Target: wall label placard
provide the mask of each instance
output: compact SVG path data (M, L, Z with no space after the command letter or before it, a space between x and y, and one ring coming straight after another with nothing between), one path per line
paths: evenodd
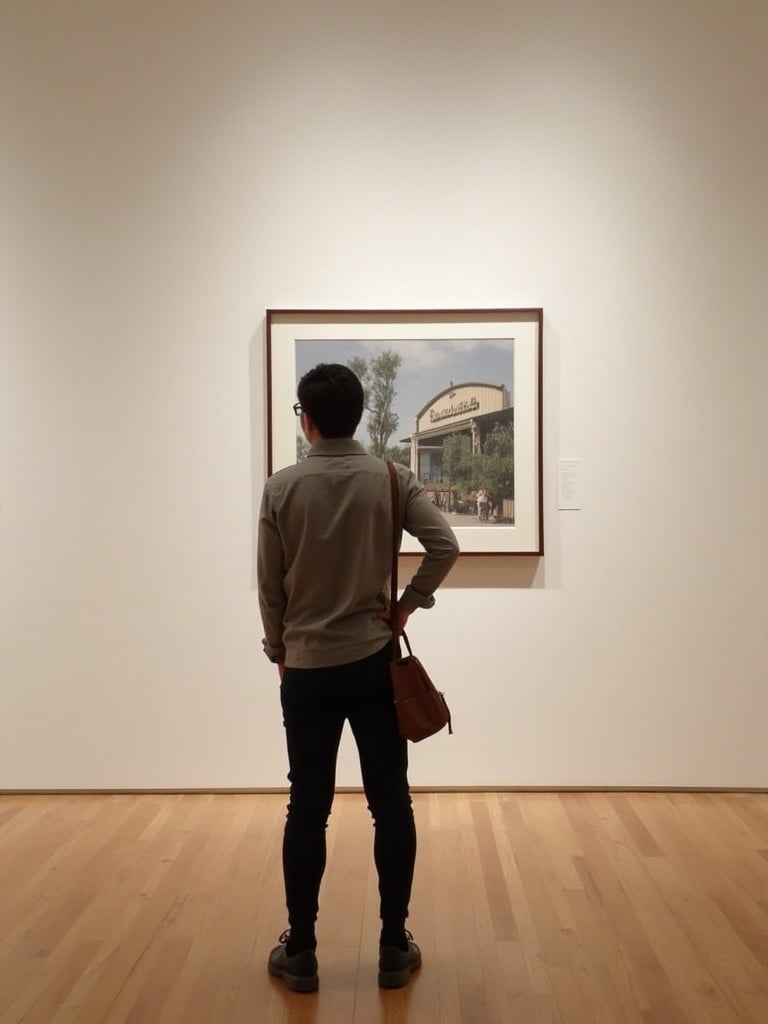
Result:
M558 510L580 510L582 506L582 489L581 458L558 458Z

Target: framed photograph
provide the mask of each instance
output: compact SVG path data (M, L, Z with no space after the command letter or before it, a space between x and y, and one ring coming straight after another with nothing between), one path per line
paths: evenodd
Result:
M268 445L268 470L270 474L305 457L309 449L293 410L299 378L318 363L342 363L352 368L363 382L367 404L355 439L374 455L407 464L454 528L462 553L543 555L542 474L542 309L515 309L384 311L267 310L266 324ZM419 553L422 548L416 539L404 533L402 554Z

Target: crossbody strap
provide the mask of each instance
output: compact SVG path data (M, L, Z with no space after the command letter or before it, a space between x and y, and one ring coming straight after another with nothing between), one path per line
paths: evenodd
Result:
M395 621L395 611L397 603L398 583L398 531L400 515L399 504L399 485L396 471L392 461L387 461L387 466L390 478L392 505L392 556L391 579L390 609L392 629L392 657L397 659L400 655L400 650Z

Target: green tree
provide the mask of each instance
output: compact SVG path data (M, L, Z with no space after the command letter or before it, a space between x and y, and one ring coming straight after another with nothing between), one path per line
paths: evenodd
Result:
M450 434L443 442L442 463L442 472L443 480L452 488L467 493L472 489L473 466L474 460L472 455L470 438L465 434Z
M409 467L411 463L411 451L409 445L397 445L387 447L382 457L387 460L399 463Z
M399 423L399 418L392 407L397 394L396 385L398 370L402 363L402 357L390 349L386 349L379 354L368 359L361 357L354 357L348 361L348 366L361 380L365 394L365 408L369 415L366 424L370 440L369 450L379 458L386 457L387 446Z
M482 454L476 457L476 472L477 484L487 491L493 505L499 508L503 498L514 498L514 429L512 424L504 425L497 424L485 438Z

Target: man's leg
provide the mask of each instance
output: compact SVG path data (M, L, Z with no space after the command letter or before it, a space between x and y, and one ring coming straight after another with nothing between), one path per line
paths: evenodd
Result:
M283 865L290 934L286 950L290 956L315 946L315 924L318 912L318 896L326 861L326 825L333 801L337 752L345 717L338 706L333 670L301 670L287 668L281 686L281 695L289 762L290 798L283 842Z
M374 856L379 878L380 910L382 921L381 945L407 947L405 928L413 878L416 850L416 833L407 774L407 743L399 734L389 675L389 647L375 655L356 664L356 678L349 685L354 688L349 719L358 748L364 788L375 826Z

